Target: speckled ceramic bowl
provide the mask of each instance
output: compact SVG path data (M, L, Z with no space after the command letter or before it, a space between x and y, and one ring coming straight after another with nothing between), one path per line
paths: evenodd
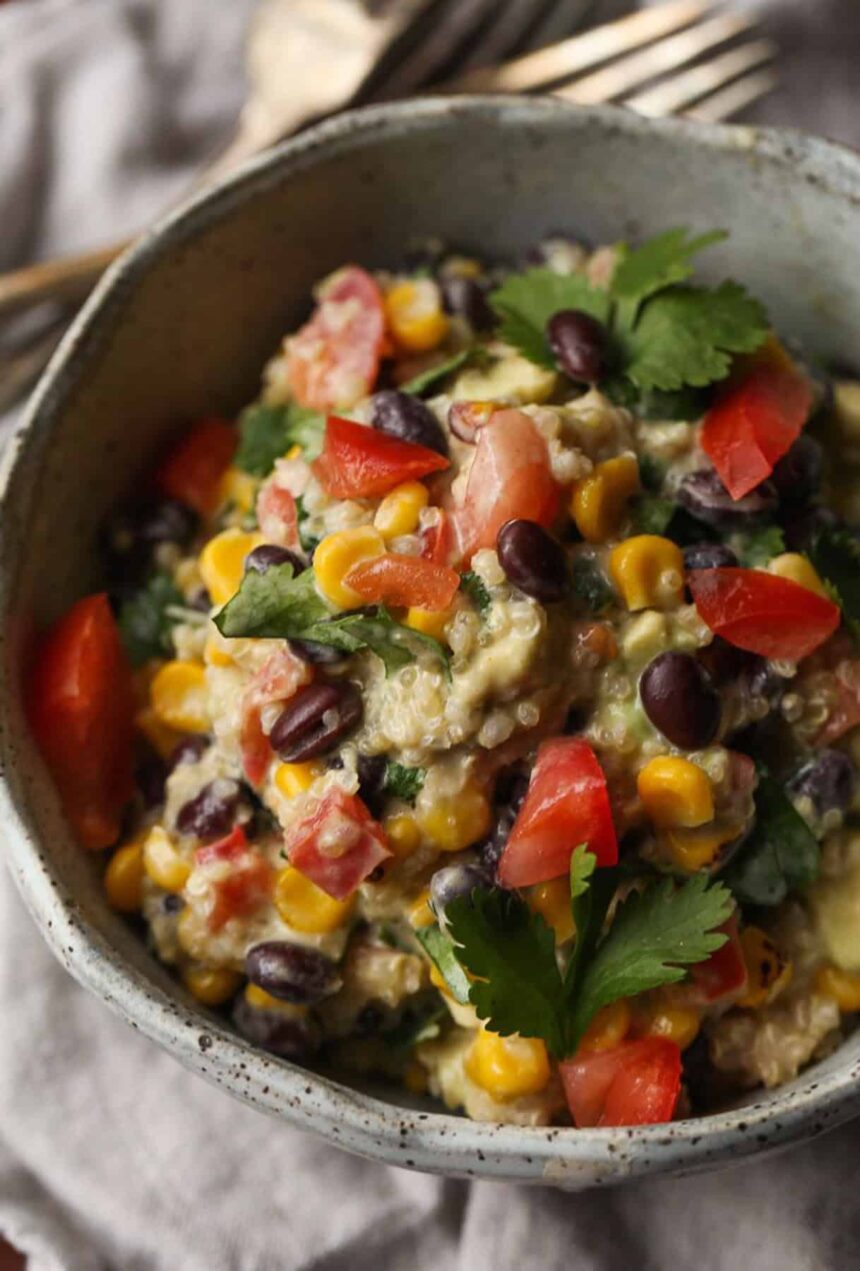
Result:
M860 1035L795 1082L726 1114L661 1126L621 1130L528 1129L471 1123L429 1106L415 1110L393 1089L369 1094L260 1053L189 999L103 899L96 862L74 846L22 718L20 673L34 631L100 580L95 530L106 511L145 471L162 438L180 422L205 413L231 412L254 395L259 369L283 333L301 318L312 282L347 259L378 266L397 261L409 239L430 234L494 257L515 257L546 232L564 230L596 242L647 234L678 224L731 229L731 241L707 254L710 271L737 275L768 303L782 330L800 338L812 352L855 361L860 328L860 157L823 142L790 135L652 122L610 110L577 110L546 100L471 99L381 107L327 123L247 167L241 174L162 223L109 271L64 342L32 401L26 424L5 455L0 556L0 630L3 634L0 816L11 867L34 917L65 967L116 1011L191 1068L255 1106L367 1156L438 1173L550 1182L571 1189L662 1172L702 1169L814 1135L860 1110Z

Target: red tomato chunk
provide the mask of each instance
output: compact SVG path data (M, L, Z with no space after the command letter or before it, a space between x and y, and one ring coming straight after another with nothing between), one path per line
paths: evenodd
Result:
M360 563L351 569L344 579L345 585L353 589L366 601L400 607L415 607L436 611L446 609L452 602L459 586L460 578L454 570L422 558L391 553Z
M212 904L209 916L209 928L216 933L233 917L247 918L257 911L268 899L272 892L274 873L268 861L249 843L243 827L236 827L229 836L217 842L197 849L195 853L195 865L200 866L223 866L222 870L214 870L211 886Z
M389 436L374 429L351 421L332 416L328 419L322 455L312 464L313 471L327 493L334 498L379 497L400 483L417 479L449 467L449 459L425 447Z
M285 837L285 845L290 863L335 900L345 900L373 870L391 855L383 828L371 817L363 801L337 788L328 792L310 814L289 829Z
M318 411L347 410L371 391L376 381L385 341L385 319L381 292L373 277L358 266L348 266L327 278L318 292L319 302L310 320L287 344L287 376L294 394L301 405Z
M231 463L237 444L236 430L231 424L219 419L209 419L198 422L169 453L156 473L156 484L163 493L188 505L201 515L207 516L216 509L220 480Z
M562 1062L559 1067L566 1098L574 1123L578 1128L627 1126L668 1122L673 1118L681 1087L681 1053L677 1044L663 1038L644 1038L625 1042L611 1049L590 1051L581 1048L572 1059Z
M712 631L736 647L776 660L799 661L820 646L839 626L841 614L837 605L792 581L758 570L735 568L692 570L687 579L699 614Z

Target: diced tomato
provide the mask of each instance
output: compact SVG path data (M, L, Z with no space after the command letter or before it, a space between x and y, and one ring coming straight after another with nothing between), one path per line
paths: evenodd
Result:
M624 1042L609 1050L579 1050L574 1057L561 1063L559 1068L567 1102L577 1128L622 1126L663 1123L672 1120L681 1088L681 1053L677 1044L664 1038L643 1038Z
M709 1004L740 993L747 983L747 970L738 934L738 921L736 913L718 929L728 936L728 940L705 961L692 966L690 972L690 983L679 990L690 1003L700 1005Z
M214 869L211 884L212 901L208 919L210 930L217 933L232 917L250 917L267 901L272 892L274 872L267 860L248 842L244 829L238 825L227 837L217 842L197 849L193 855L197 866L223 866L222 870Z
M486 425L479 430L476 450L469 473L463 505L453 513L460 557L467 563L478 549L495 547L499 530L510 519L520 518L532 520L546 527L551 526L558 512L560 501L560 488L552 476L546 444L532 419L518 409L496 410Z
M698 612L710 629L734 646L774 660L799 661L821 645L839 627L840 609L835 603L790 580L758 570L735 568L693 570L687 578Z
M437 509L439 519L432 525L427 527L422 534L422 557L438 565L449 565L452 560L454 549L454 534L451 519L444 509Z
M775 341L769 341L759 353L745 361L740 376L733 377L705 418L701 436L701 447L711 459L723 483L735 500L742 498L771 474L775 464L789 449L800 433L809 416L813 398L810 382Z
M618 846L604 773L591 746L581 738L565 737L546 741L539 749L527 792L501 857L498 869L499 882L506 887L523 887L557 878L567 873L573 849L584 842L595 855L599 866L612 866L618 861Z
M102 593L82 598L48 631L37 651L27 686L27 706L31 727L54 780L78 841L89 850L110 846L119 835L123 810L132 793L133 696L131 671L107 597Z
M329 791L310 814L289 829L285 837L285 846L290 863L334 899L345 900L376 867L391 856L386 836L381 826L374 820L361 800L337 787Z
M379 497L402 482L414 480L449 467L449 460L431 449L395 438L369 427L331 415L327 422L323 452L311 467L327 493L334 498Z
M257 786L262 782L272 756L271 746L261 724L261 713L264 708L278 702L284 702L293 696L298 688L310 682L313 673L306 663L293 653L285 642L273 653L251 679L245 689L242 700L241 709L240 744L245 775L252 785Z
M156 484L163 493L188 505L205 517L215 510L221 478L231 462L237 445L237 433L232 425L222 419L205 419L194 425L169 453L156 472Z
M327 278L319 289L317 306L311 318L287 344L287 375L292 390L300 404L318 411L347 410L373 390L385 344L385 319L381 291L372 276L356 266L348 266Z
M299 545L297 507L295 498L291 492L272 478L261 487L256 500L256 514L260 530L266 541L285 548L296 549Z
M416 607L429 610L444 610L451 604L458 590L460 577L454 570L444 565L438 565L422 558L394 553L387 553L381 556L360 562L350 570L344 579L345 585L353 589L368 603L382 603L397 607Z

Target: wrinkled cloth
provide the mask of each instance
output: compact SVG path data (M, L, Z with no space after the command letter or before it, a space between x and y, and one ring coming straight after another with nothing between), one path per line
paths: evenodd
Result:
M757 1163L706 1176L629 1184L607 1191L568 1195L543 1188L444 1180L361 1161L253 1111L189 1073L73 982L46 949L5 873L0 876L0 1229L38 1271L363 1271L482 1271L643 1269L835 1271L857 1265L860 1223L855 1184L860 1151L855 1125ZM226 139L242 98L241 43L252 0L17 0L0 11L0 268L109 241L141 227L186 187L193 169ZM775 0L768 8L783 44L782 89L755 112L760 120L795 124L860 145L860 113L854 107L860 46L860 7L852 0Z

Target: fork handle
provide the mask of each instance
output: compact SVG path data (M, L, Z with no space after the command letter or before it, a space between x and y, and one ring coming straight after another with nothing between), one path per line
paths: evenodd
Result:
M124 241L91 252L40 262L0 275L0 318L39 302L50 299L72 300L82 298L112 261L124 250L128 243Z

